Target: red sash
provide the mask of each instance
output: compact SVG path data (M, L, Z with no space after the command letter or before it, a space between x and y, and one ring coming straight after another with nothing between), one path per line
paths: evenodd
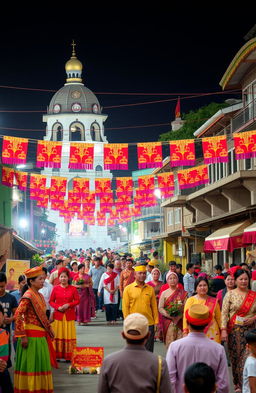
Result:
M214 310L216 305L217 299L210 296L209 295L205 303L205 306L207 306L212 315L212 319L210 323L208 324L204 330L205 335L208 331L210 327L213 323L214 315Z
M46 316L45 310L42 307L42 305L37 297L37 296L33 291L29 289L25 293L22 298L24 298L30 300L31 304L36 315L42 326L45 330L45 335L47 340L49 351L51 363L53 367L58 368L58 364L57 364L55 351L52 344L52 340L54 339L54 335L51 329L50 323L49 322ZM42 295L38 293L38 295L42 300L44 303L44 299ZM35 332L34 329L33 332Z
M230 320L228 324L228 332L229 334L235 324L235 321L237 316L244 317L247 315L251 308L253 304L256 299L256 293L253 291L249 290L241 306L240 307Z
M106 273L110 276L104 280L104 284L106 285L110 283L111 285L110 284L110 289L113 290L115 289L114 282L115 279L117 275L117 273L114 272L110 273ZM114 295L112 292L110 295L110 300L112 303L114 299Z
M127 281L127 282L126 286L134 282L135 278L134 270L132 268L132 270Z

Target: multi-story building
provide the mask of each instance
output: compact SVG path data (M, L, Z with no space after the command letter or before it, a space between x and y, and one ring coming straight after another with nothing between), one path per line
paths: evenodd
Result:
M241 102L220 110L198 129L194 134L195 138L203 138L207 136L227 135L229 158L227 163L219 163L208 165L210 181L208 185L201 186L196 189L189 189L187 196L180 193L162 203L168 223L168 214L170 214L169 222L172 222L170 210L180 208L183 213L182 223L185 236L181 235L186 245L186 258L189 262L194 254L200 260L200 256L209 268L216 263L239 263L246 259L246 251L253 246L249 243L244 244L243 237L244 231L256 231L256 189L256 159L252 158L236 160L234 149L233 133L255 130L256 113L256 37L249 41L239 50L226 71L220 83L224 90L241 89L242 93ZM186 211L190 211L189 220L185 222Z

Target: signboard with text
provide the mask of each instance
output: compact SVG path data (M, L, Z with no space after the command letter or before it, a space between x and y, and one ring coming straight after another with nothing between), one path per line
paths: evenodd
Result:
M102 347L76 347L74 350L72 358L72 367L76 369L81 369L79 370L86 368L88 369L93 368L97 369L97 368L101 367L103 361L104 355L104 348Z

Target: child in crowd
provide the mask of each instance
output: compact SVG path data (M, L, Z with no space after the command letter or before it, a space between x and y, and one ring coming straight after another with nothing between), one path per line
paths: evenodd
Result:
M0 303L0 392L3 393L13 393L13 387L7 366L7 364L9 357L9 334L6 330L1 328L4 322L4 310L2 305Z
M249 356L247 358L244 366L243 375L243 385L242 392L245 393L252 393L256 392L256 329L252 329L245 334L245 336L247 344L247 348L249 352Z

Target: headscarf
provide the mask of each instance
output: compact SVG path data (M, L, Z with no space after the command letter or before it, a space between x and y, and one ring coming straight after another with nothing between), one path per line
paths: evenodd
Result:
M177 278L178 279L179 279L177 273L176 272L168 271L166 275L166 282L171 274L172 274L176 276Z
M153 273L156 271L160 272L159 273L159 278L161 274L161 273L159 269L158 268L154 268L151 272L151 276L153 277Z

